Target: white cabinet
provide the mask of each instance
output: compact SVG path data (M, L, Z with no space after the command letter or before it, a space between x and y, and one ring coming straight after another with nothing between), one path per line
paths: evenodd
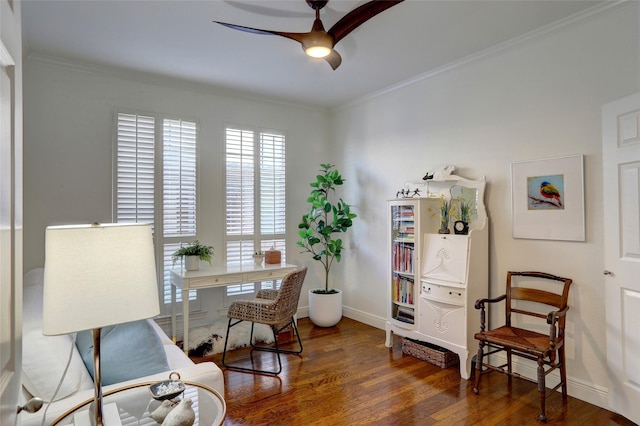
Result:
M484 179L470 180L451 175L446 182L429 182L428 194L433 187L439 188L438 197L389 201L390 251L390 293L389 314L386 326L386 345L391 347L393 334L435 344L457 353L460 359L460 373L462 378L468 379L471 371L471 356L478 348L473 335L480 330L480 315L473 306L477 299L488 297L488 223L483 200L485 185ZM442 195L455 204L463 199L472 203L474 207L467 235L437 233L440 226L439 208ZM410 206L413 223L419 223L414 228L411 247L412 269L409 275L396 270L396 247L400 245L398 235L401 227L393 218L399 206ZM394 281L406 279L411 281L412 296L408 305L401 299L397 301L398 289ZM410 312L411 321L404 321L405 310Z

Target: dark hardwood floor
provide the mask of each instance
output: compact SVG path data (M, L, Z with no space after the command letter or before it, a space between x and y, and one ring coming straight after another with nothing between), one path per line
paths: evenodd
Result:
M226 425L519 425L537 425L538 405L536 385L524 380L512 379L510 386L507 376L496 373L483 376L480 395L473 394L471 381L461 379L457 366L444 369L402 353L400 337L395 336L393 348L384 347L385 332L344 317L336 327L326 328L314 327L306 317L298 321L305 351L300 355L283 355L283 372L277 377L251 374L224 370L227 410ZM633 423L614 413L571 397L563 405L560 393L547 397L547 425L633 425ZM275 355L265 352L254 352L254 366L271 367L275 359ZM228 362L250 362L250 349L238 349L228 353ZM196 362L212 360L221 366L221 353L210 357L194 358Z

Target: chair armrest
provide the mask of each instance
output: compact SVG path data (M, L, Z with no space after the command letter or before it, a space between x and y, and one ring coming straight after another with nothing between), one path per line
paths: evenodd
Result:
M486 331L486 318L485 303L496 303L506 299L506 293L496 298L490 298L480 299L476 300L474 306L476 309L480 309L480 332Z
M547 316L547 323L551 325L555 324L560 317L564 317L569 309L569 307L568 306L563 309L558 311L554 311L550 312Z
M475 309L484 309L484 304L487 303L496 303L506 299L506 294L504 294L500 296L495 298L490 298L480 299L476 300L476 301L474 305Z
M563 342L557 343L557 339L556 324L559 318L565 316L569 308L568 306L563 309L558 311L554 311L550 312L547 316L547 322L550 326L550 347L552 351L551 356L551 360L555 362L555 348L559 347ZM563 331L561 330L560 336L562 340L563 335Z

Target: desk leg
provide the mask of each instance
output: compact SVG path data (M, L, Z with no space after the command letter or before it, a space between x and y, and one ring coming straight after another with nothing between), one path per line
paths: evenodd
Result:
M171 337L174 344L177 342L176 331L176 287L173 285L171 285L171 332L172 336Z
M183 335L183 349L184 353L188 355L188 345L189 339L188 341L189 335L188 337L189 329L189 290L182 290L183 312L183 328L184 326Z

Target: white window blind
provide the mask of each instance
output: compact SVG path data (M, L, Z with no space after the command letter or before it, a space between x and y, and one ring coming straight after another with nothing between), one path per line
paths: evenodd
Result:
M228 265L238 265L243 262L251 262L253 253L258 250L264 251L272 247L282 250L283 262L285 258L286 207L285 202L286 172L285 135L278 132L257 132L251 129L232 127L226 127L225 135L226 234L226 261ZM252 283L243 285L227 286L227 296L251 293L256 291L256 285ZM273 288L274 284L270 281L261 284L262 288Z
M196 123L177 119L163 119L161 133L156 136L156 124L157 118L149 115L117 113L117 121L115 179L115 213L117 222L128 222L151 223L159 227L154 236L156 247L160 247L158 265L163 269L159 275L162 279L161 285L164 303L168 306L171 302L171 286L168 272L173 267L172 254L185 239L193 240L196 235L197 139L197 130ZM161 150L155 143L155 139L162 140ZM190 299L195 300L197 295L194 290L190 295ZM156 170L155 164L162 164L161 171ZM177 292L177 301L181 301L181 292ZM162 223L155 223L155 218L162 218ZM161 184L157 185L155 181L156 173Z
M163 253L164 277L164 304L171 304L171 295L170 270L173 266L172 254L180 247L180 242L186 239L193 240L196 235L196 217L197 163L196 146L197 134L196 123L174 119L163 119L163 194L162 199L164 247ZM190 291L190 300L196 298L196 291ZM180 291L176 296L178 301L182 301L182 295Z
M179 120L164 119L163 124L163 230L165 237L188 237L196 235L196 123Z
M116 222L150 223L154 225L155 211L154 199L155 191L154 181L155 121L154 117L119 113L117 119L116 176Z

